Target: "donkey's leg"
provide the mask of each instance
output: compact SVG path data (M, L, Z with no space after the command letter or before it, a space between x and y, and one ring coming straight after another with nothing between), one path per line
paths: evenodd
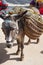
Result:
M18 47L16 54L18 54L21 48L21 53L20 60L22 60L24 55L23 54L24 42L24 33L22 32L20 32L17 37Z
M37 38L36 44L38 44L39 40L39 38Z
M22 34L22 32L20 32L19 34L18 32L17 39L18 48L16 54L18 54L20 50L21 46L22 38L24 38Z
M38 44L39 42L39 37L38 39L37 37L36 42L32 42L30 43Z
M24 57L23 51L24 45L22 41L21 43L21 54L20 61L22 61Z
M26 45L28 45L31 41L30 37Z
M20 60L22 61L24 57L23 51L24 45L24 35L22 35L21 38L21 43L20 41L21 47L21 55Z
M39 38L37 38L36 42L31 42L31 41L30 37L27 43L28 46L29 43L33 43L38 44L39 40Z
M19 54L20 50L20 44L19 40L17 40L18 48L16 54L17 56Z

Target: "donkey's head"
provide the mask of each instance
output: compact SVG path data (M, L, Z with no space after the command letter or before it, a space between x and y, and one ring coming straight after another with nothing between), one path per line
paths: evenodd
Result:
M14 37L15 35L16 37L16 34L18 31L19 26L18 28L18 22L16 21L18 21L28 12L26 11L20 14L14 14L9 16L9 15L4 18L7 19L8 18L9 20L9 17L12 22L7 23L3 23L4 28L3 26L4 29L4 33L6 38L7 43L7 47L10 47L12 45L12 41ZM7 28L7 29L6 30L6 28ZM12 31L12 29L13 29L13 30ZM16 30L15 31L15 29L16 29ZM5 32L6 32L6 33L5 34Z

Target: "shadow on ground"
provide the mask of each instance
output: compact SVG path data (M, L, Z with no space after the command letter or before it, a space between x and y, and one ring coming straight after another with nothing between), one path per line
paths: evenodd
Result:
M6 46L5 43L0 43L0 64L8 60L9 59L9 55L7 55L7 51L5 50Z
M10 55L16 55L16 53L8 54L7 55L7 50L5 50L6 46L6 44L4 43L0 43L0 64L1 64L9 60L13 60L20 61L20 58L18 57L14 58L10 58ZM14 42L14 46L17 46L16 42L15 44ZM28 44L26 43L23 44L28 46ZM41 53L43 53L42 51Z

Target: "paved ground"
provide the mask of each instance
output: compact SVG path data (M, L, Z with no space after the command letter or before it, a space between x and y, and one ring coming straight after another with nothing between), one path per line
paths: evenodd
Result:
M14 46L11 48L10 49L6 48L6 44L4 39L4 35L1 29L0 30L0 65L43 65L43 34L40 38L40 42L38 44L30 43L29 45L25 45L24 43L24 60L23 61L19 61L19 59L20 55L15 55L15 53L17 49L17 43L14 43ZM25 41L26 43L28 39L28 38L26 36Z

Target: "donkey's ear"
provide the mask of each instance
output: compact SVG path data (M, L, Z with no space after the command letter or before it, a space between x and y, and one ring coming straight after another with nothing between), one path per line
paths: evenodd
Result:
M27 12L27 10L25 11L21 14L21 17L25 15Z
M16 16L14 17L17 19L18 19L24 16L27 12L27 10L23 12L24 13L19 14Z
M16 20L22 18L27 12L27 10L25 11L20 14L14 14L10 17L13 18L12 21L14 18L15 22Z

